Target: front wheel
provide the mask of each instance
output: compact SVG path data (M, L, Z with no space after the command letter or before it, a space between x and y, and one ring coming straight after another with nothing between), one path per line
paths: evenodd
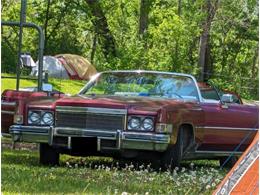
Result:
M176 167L180 166L180 163L182 159L183 154L184 142L184 137L183 132L184 134L182 127L179 131L176 143L175 145L169 147L163 155L161 162L162 166L162 168L164 168L168 169L173 170L174 167Z
M59 153L52 147L48 144L42 143L41 142L39 151L40 155L40 164L45 165L50 165L52 166L59 165Z

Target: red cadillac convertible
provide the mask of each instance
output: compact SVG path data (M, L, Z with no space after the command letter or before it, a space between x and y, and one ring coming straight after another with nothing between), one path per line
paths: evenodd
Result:
M183 159L219 159L223 162L229 154L239 155L247 148L258 130L258 106L244 105L239 97L234 94L220 94L216 88L208 85L199 85L193 76L186 74L150 71L111 71L99 73L92 78L76 96L66 96L59 98L47 97L28 99L19 110L22 117L16 112L15 117L15 124L9 127L9 132L15 142L23 141L40 143L40 163L54 165L59 163L59 154L64 153L72 155L98 155L125 158L137 158L160 161L162 166L178 166Z

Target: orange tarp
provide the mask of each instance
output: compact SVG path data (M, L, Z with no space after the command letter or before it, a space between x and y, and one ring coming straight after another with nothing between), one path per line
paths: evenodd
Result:
M60 54L55 56L57 58L61 61L68 73L72 78L85 80L89 80L91 77L92 76L96 74L97 72L94 66L85 58L81 56L73 54Z
M258 195L259 193L259 132L257 132L254 139L250 145L227 175L218 187L214 192L213 194L216 195L228 194L235 195L248 195L246 194L254 195Z

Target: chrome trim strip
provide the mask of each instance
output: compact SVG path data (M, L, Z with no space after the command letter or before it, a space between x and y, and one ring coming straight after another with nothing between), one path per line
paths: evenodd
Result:
M11 111L1 110L1 113L5 114L14 115L15 113L15 111Z
M192 108L188 110L195 111L202 111L204 109L200 108Z
M136 132L124 132L121 130L114 131L96 130L90 130L77 128L57 127L54 130L54 135L63 136L67 136L76 137L80 136L93 137L97 137L101 139L108 139L115 140L120 139L124 140L129 141L141 141L145 142L162 143L170 143L170 135L166 134L160 134ZM122 145L121 140L120 140L118 144L118 145Z
M80 136L93 137L91 136L95 137L102 136L111 137L115 139L116 139L116 132L112 131L100 130L90 130L77 128L63 127L56 127L54 130L54 135L65 136L78 137Z
M160 134L146 133L124 132L122 134L122 139L125 140L129 140L142 141L146 141L151 142L151 141L155 143L161 143L161 142L165 143L169 143L170 141L170 136L167 134Z
M245 128L231 127L221 127L207 126L198 126L194 128L199 129L208 129L223 130L239 130L243 131L241 130L248 131L255 131L259 129L255 128Z
M239 155L240 155L244 152L232 151L208 151L204 150L206 151L200 150L196 150L195 153L202 154L221 154L223 156L224 155L228 155L232 153L232 154Z
M4 106L16 106L16 102L9 102L1 101L1 105Z
M65 113L69 112L69 113L73 112L74 113L94 113L101 114L122 115L126 115L127 113L127 109L117 109L103 108L89 107L85 107L67 106L57 106L56 109L57 112L61 112Z

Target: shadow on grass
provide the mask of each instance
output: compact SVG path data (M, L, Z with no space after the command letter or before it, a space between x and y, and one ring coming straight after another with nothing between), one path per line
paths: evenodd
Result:
M108 157L75 157L67 155L61 155L60 162L60 167L73 167L86 168L95 169L107 167L111 169L116 168L117 170L121 170L131 168L131 170L141 170L146 169L150 171L168 171L161 168L158 163L151 163L146 161L136 160L119 159L115 159ZM41 167L47 167L39 164L39 156L37 151L33 151L4 149L2 152L2 164L12 164ZM188 170L195 168L193 167L200 168L205 167L209 168L220 169L219 164L217 160L196 160L192 161L182 161L181 166Z

